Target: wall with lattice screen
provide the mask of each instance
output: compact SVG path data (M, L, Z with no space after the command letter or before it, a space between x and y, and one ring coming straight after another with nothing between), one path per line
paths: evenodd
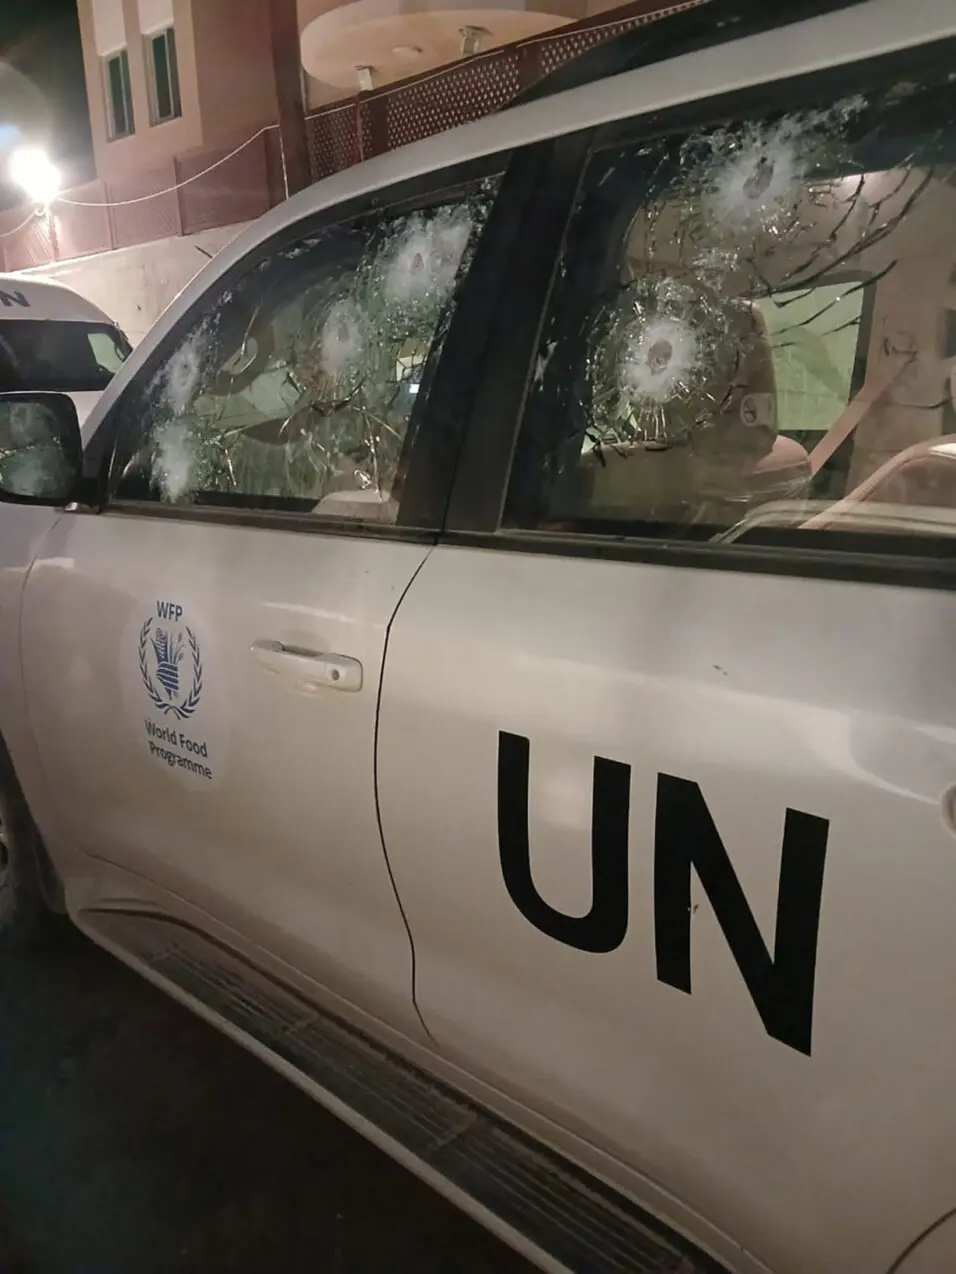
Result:
M326 108L310 116L307 122L313 175L316 180L344 166L474 120L508 106L522 90L607 39L671 13L697 7L708 0L681 0L677 4L650 0L643 4L628 4L626 14L616 18L613 10L587 22L574 24L553 33L499 48Z

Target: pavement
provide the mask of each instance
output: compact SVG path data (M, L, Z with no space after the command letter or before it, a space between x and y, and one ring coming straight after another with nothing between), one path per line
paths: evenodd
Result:
M0 1274L532 1274L528 1264L254 1058L103 953L64 922L38 949L0 957Z

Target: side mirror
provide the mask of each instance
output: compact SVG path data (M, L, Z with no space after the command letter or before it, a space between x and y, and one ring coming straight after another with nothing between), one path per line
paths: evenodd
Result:
M75 405L67 394L51 392L0 393L0 501L18 502L57 506L70 502L76 490L82 467L82 439Z

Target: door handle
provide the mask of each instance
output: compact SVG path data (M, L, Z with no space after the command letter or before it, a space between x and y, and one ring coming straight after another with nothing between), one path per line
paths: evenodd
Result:
M313 687L322 687L351 692L360 691L363 683L363 668L360 661L344 655L285 644L272 640L262 640L253 643L251 651L256 660L270 671L294 678Z

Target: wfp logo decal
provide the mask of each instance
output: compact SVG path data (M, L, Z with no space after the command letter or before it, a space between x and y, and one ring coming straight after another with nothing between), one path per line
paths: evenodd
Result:
M155 708L161 713L181 721L191 717L199 705L203 687L203 666L198 638L193 630L182 622L183 607L172 602L156 601L156 615L148 617L140 631L138 649L139 672L145 689Z
M176 776L204 786L215 780L218 755L216 713L204 724L212 730L212 737L197 733L205 713L197 713L204 690L204 670L197 627L184 622L184 608L175 602L156 600L154 614L150 614L138 630L137 657L139 679L148 696L150 707L143 716L144 742L153 761ZM131 621L130 641L137 632L138 617ZM215 700L215 678L210 689Z

